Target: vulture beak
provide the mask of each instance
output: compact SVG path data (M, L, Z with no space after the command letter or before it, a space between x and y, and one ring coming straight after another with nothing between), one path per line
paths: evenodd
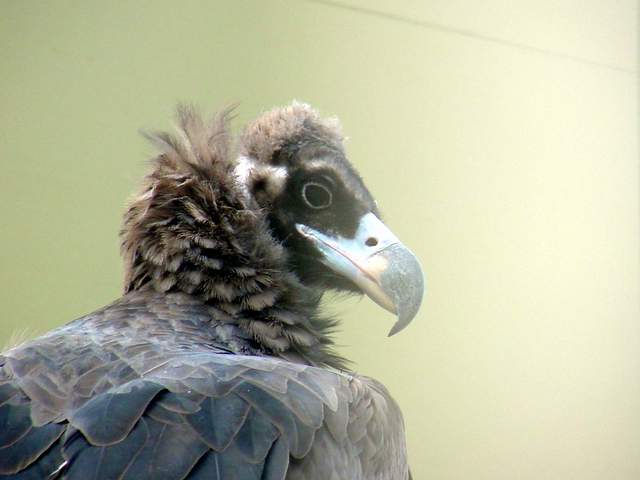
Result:
M396 334L407 326L416 315L422 300L424 289L424 281L421 266L415 255L399 241L383 222L372 213L368 213L361 217L357 230L353 238L346 238L338 236L330 236L303 224L296 224L298 232L311 241L323 255L323 261L329 268L351 280L365 293L380 306L397 315L398 319L390 331L389 336Z

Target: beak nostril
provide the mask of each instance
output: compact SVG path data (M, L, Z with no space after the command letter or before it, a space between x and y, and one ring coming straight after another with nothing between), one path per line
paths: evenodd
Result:
M372 247L377 245L378 243L378 242L377 238L373 237L368 237L365 243L368 246Z

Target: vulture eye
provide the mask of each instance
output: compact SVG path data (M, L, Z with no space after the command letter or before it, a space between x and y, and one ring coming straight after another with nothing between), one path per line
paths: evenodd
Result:
M321 209L329 207L332 202L332 193L330 189L322 184L314 182L307 182L302 189L302 198L309 207L315 209Z

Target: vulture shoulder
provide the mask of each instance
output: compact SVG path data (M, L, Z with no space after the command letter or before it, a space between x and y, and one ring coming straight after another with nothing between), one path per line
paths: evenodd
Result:
M63 478L74 479L283 479L407 479L403 425L399 409L382 385L370 379L270 357L251 355L252 340L239 337L232 324L226 324L221 313L182 294L161 295L150 292L133 292L111 305L0 356L0 476L23 479ZM229 354L231 350L246 349L247 355Z

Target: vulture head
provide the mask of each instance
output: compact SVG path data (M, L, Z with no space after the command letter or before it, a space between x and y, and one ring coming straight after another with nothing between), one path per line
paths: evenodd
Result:
M405 327L416 314L422 298L423 280L421 268L416 258L380 220L377 204L358 173L346 158L340 126L337 119L323 119L306 104L295 103L289 107L276 109L262 116L248 126L243 136L239 170L241 179L249 194L267 211L271 231L290 251L292 267L304 283L322 289L334 289L365 293L384 308L398 315L398 321L391 330L390 336Z
M418 260L381 221L377 204L345 154L340 126L336 119L324 119L307 104L296 103L264 113L245 128L234 148L227 125L228 112L223 112L207 125L189 108L179 110L179 136L161 133L150 136L161 151L139 194L133 200L125 216L121 245L125 260L125 292L149 287L162 292L179 291L198 295L252 335L260 347L275 352L292 351L313 362L329 364L327 333L334 324L317 313L321 293L329 289L365 294L398 317L389 335L404 329L417 313L423 295L423 276Z

